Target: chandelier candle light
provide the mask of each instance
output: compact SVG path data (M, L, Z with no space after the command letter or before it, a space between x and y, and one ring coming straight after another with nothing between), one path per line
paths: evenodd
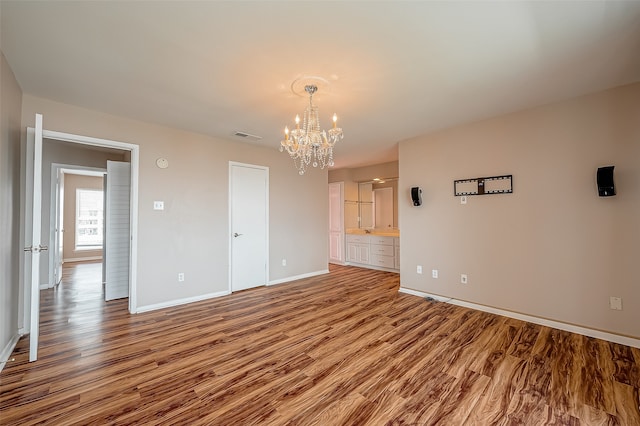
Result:
M290 131L288 127L285 127L285 139L281 141L280 152L286 150L294 161L295 166L298 170L300 175L303 175L309 165L322 168L334 166L333 155L333 148L336 142L343 138L343 134L342 129L337 127L337 116L334 112L333 119L333 127L326 132L320 130L320 126L317 106L313 105L312 100L313 95L317 90L317 86L313 85L306 85L305 90L309 95L309 103L304 112L304 116L302 128L300 126L300 117L296 115L296 128Z

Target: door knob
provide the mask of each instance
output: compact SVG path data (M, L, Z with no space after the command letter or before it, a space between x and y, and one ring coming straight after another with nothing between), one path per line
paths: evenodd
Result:
M244 234L234 233L233 235L234 237L238 237Z
M39 245L35 247L31 246L25 247L24 250L26 252L37 253L48 250L48 247L46 246Z

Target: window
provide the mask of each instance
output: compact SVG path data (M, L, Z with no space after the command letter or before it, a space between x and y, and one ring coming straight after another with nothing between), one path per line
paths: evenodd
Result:
M90 189L76 189L76 227L75 246L76 250L80 250L97 249L102 248L103 240L103 191Z

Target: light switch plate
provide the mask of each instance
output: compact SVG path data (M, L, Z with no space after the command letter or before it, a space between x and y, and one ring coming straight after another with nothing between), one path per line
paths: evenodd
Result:
M615 310L622 310L622 299L619 297L610 297L610 309Z
M162 201L154 201L154 202L153 206L154 210L164 210L164 202Z

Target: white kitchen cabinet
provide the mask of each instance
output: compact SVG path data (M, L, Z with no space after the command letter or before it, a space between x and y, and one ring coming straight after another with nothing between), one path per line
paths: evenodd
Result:
M396 255L396 241L400 241L398 237L371 235L351 234L347 234L347 262L361 266L393 270L400 269L395 265L399 265Z
M351 262L363 264L368 264L370 257L370 248L368 244L348 243L348 261Z
M357 263L364 264L368 264L370 259L370 250L369 235L357 235L347 234L347 261Z
M395 268L394 237L384 236L373 236L370 238L371 260L370 264L374 266L393 269Z

